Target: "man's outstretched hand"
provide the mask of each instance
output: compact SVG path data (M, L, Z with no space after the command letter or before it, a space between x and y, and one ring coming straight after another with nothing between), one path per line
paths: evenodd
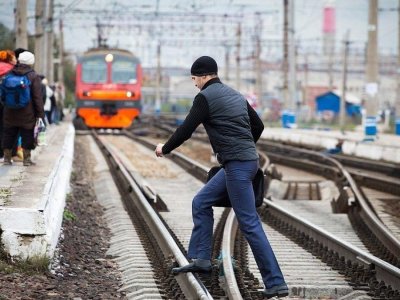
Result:
M155 151L155 153L157 157L161 157L163 156L162 149L164 145L164 144L159 143L156 148Z

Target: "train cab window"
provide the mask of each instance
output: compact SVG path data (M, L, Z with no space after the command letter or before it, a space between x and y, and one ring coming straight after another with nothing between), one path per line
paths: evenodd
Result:
M112 72L111 79L113 83L117 83L128 84L136 83L137 80L136 75L136 62L126 58L122 57L116 57L113 62L112 67Z
M93 57L89 57L85 59L82 63L82 81L86 83L105 83L107 80L107 65L105 61L103 56L95 56Z

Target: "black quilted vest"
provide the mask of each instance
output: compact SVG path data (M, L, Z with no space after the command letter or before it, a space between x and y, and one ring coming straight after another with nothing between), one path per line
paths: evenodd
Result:
M213 83L200 92L206 99L209 109L209 119L203 124L206 130L219 163L223 164L228 161L234 160L245 161L258 159L258 156L251 132L250 122L247 107L247 101L240 93L229 87L221 83Z

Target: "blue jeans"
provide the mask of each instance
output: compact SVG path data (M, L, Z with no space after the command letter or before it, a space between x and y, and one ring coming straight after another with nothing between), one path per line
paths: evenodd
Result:
M228 193L232 206L237 218L239 226L246 238L251 248L265 285L267 289L285 282L281 271L272 249L263 229L258 215L256 210L254 194L252 186L252 181L258 169L258 160L252 161L231 161L226 163L224 169L222 169L200 190L194 198L192 204L192 213L194 225L189 245L188 254L189 258L211 259L211 247L213 231L213 210L212 206L222 197Z

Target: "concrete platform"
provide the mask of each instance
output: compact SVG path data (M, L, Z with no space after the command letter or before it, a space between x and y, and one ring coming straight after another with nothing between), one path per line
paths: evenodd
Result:
M344 140L342 148L344 154L364 158L396 163L400 163L400 136L388 134L378 134L378 139L375 141L363 142L364 137L364 133L355 131L353 132L348 131L344 134L339 131L332 131L297 129L273 128L266 128L262 134L262 138L275 141L285 141L300 145L305 145L319 147L325 149L334 148L340 138Z
M72 166L74 145L74 129L71 123L64 122L57 126L49 126L47 133L47 145L38 147L33 152L32 156L37 165L28 167L24 167L21 162L14 162L12 166L5 166L0 164L0 229L2 248L13 257L24 259L34 256L45 256L52 257L59 237L65 204L66 195L69 191L69 183Z

